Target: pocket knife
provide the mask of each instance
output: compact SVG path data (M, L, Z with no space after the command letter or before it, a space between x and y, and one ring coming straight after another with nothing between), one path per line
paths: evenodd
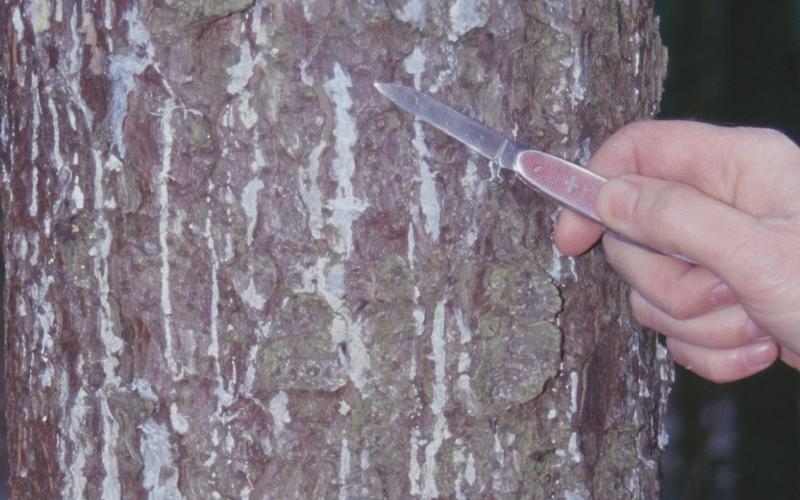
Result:
M559 203L602 225L602 221L596 212L594 206L598 191L607 179L585 168L561 158L524 146L472 119L437 100L413 88L396 84L375 82L375 87L386 97L401 108L413 114L420 120L432 125L496 163L502 168L513 171L525 184ZM622 235L606 229L614 237L625 242L660 253L659 251L633 241ZM679 255L672 256L693 264L689 258Z

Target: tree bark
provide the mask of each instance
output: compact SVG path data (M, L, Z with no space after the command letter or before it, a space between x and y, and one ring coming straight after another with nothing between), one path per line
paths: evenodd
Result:
M343 1L38 0L6 2L2 12L0 79L3 239L7 281L5 295L9 440L13 494L20 498L636 498L657 498L657 458L665 442L662 418L672 370L655 337L634 327L625 308L626 291L597 250L575 260L558 255L550 239L556 206L439 132L418 123L374 92L373 81L404 82L429 92L520 141L581 163L616 127L654 113L661 91L665 58L650 0L515 1Z

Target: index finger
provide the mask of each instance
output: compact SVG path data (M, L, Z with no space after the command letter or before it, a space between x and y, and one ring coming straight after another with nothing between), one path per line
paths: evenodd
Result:
M629 174L635 174L688 184L714 198L732 204L757 216L762 208L752 204L738 189L739 184L746 184L750 190L770 189L773 199L796 196L796 186L786 183L786 169L796 169L797 165L787 163L787 158L797 157L797 146L780 133L768 129L738 128L723 127L688 121L642 121L625 126L609 138L598 150L589 162L588 168L608 178ZM557 246L564 254L575 255L584 252L598 240L602 233L600 226L573 212L566 210L559 217L554 238ZM787 193L776 192L782 189Z
M797 148L787 137L773 130L742 127L725 127L689 121L642 121L625 126L609 138L598 150L589 162L589 168L606 177L635 174L688 184L719 200L730 202L735 194L736 185L742 175L752 170L754 165L768 166L770 170L782 169L787 150L796 154Z

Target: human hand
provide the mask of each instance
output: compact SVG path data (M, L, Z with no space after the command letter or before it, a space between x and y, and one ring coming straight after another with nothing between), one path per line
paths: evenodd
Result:
M782 134L766 129L717 127L693 122L651 121L632 124L615 133L593 156L589 168L610 179L601 189L594 207L607 227L631 239L670 254L683 255L697 262L696 266L622 242L603 232L601 226L567 209L559 217L554 238L559 251L568 255L582 254L602 236L607 260L633 288L630 298L632 313L640 323L664 334L674 361L717 383L741 379L766 368L780 356L786 363L800 370L800 148Z

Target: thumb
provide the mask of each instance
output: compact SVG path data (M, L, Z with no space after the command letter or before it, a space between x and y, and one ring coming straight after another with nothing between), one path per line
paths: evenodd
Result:
M595 203L596 211L607 227L637 242L670 254L684 255L717 274L722 279L733 285L728 279L740 272L757 240L758 222L754 217L710 196L687 184L672 182L644 176L627 175L610 179L600 190Z

